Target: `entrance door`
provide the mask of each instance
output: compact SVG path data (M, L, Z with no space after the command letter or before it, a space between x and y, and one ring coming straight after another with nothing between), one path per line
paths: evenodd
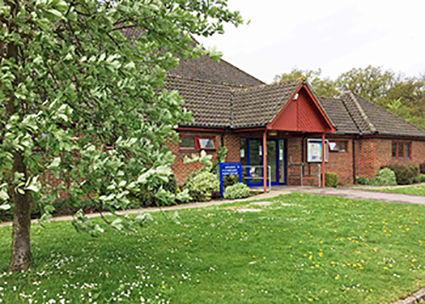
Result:
M247 182L248 186L259 186L263 185L263 150L262 139L244 139L246 147L247 155L243 157L243 161L248 167L246 170ZM271 179L272 185L286 184L286 140L282 139L269 139L267 142L267 164L270 168Z

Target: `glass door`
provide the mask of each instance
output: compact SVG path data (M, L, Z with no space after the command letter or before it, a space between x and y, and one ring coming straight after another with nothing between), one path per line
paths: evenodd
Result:
M268 140L267 143L267 165L269 169L269 166L271 171L268 175L268 177L271 172L271 182L273 183L277 183L278 181L278 165L277 161L278 153L278 141L276 140Z
M262 139L249 139L247 141L249 154L248 161L247 175L248 177L248 185L262 184L263 171L262 168Z
M247 166L243 173L244 178L246 181L248 186L263 186L263 140L255 138L254 139L244 138L241 141L241 160L242 164ZM270 168L270 172L272 185L286 184L286 139L269 139L267 142L267 164Z

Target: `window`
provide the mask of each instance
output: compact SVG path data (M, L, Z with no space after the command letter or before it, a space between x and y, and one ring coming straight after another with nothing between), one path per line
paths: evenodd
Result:
M338 143L339 147L339 151L342 152L347 152L347 142L343 141L344 142L340 142Z
M392 146L392 157L395 158L397 157L397 143L393 143Z
M180 150L196 150L196 148L195 137L180 137L181 142L180 145Z
M342 141L340 142L329 142L329 148L331 152L338 152L343 153L347 152L347 143L346 141Z
M335 152L339 151L338 150L338 144L335 142L330 142L329 145L330 151Z
M180 139L180 150L183 151L188 151L209 150L216 150L216 146L215 139L214 137L209 137L187 136L181 136Z
M393 142L392 145L392 156L393 158L404 159L410 159L411 157L411 143Z
M201 149L206 150L215 150L215 146L214 139L212 138L199 138L199 145Z

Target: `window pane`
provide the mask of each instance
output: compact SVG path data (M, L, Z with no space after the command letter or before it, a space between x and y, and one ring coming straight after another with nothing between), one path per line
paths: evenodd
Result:
M405 145L404 143L405 149L405 156L406 158L410 158L410 145L406 143Z
M338 151L338 146L336 142L329 142L329 147L331 151Z
M339 151L342 152L346 152L346 144L348 143L344 142L340 142L339 145Z
M397 143L393 143L392 146L392 157L396 158L397 156Z
M403 147L404 145L402 144L398 144L398 157L401 158L403 157Z
M195 139L192 137L184 137L180 138L181 142L180 145L180 149L195 149Z
M213 149L215 148L214 141L213 139L209 138L200 138L199 141L201 150L202 149Z

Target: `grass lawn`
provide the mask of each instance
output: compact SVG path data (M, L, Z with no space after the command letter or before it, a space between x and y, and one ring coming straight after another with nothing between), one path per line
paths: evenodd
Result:
M407 194L425 196L425 186L423 185L414 185L410 186L393 188L383 188L379 189L367 188L363 188L357 190L362 190L378 192L387 192L392 193Z
M425 286L425 207L421 206L345 199L294 193L274 198L273 205L253 208L262 208L260 212L239 212L234 208L249 205L242 203L224 206L180 211L181 225L170 221L171 212L153 214L156 221L136 234L124 235L111 231L98 238L76 233L70 222L54 222L44 229L35 224L32 229L32 250L36 263L32 270L23 274L7 275L11 227L0 227L0 303L109 303L119 301L123 303L258 303L388 303Z

